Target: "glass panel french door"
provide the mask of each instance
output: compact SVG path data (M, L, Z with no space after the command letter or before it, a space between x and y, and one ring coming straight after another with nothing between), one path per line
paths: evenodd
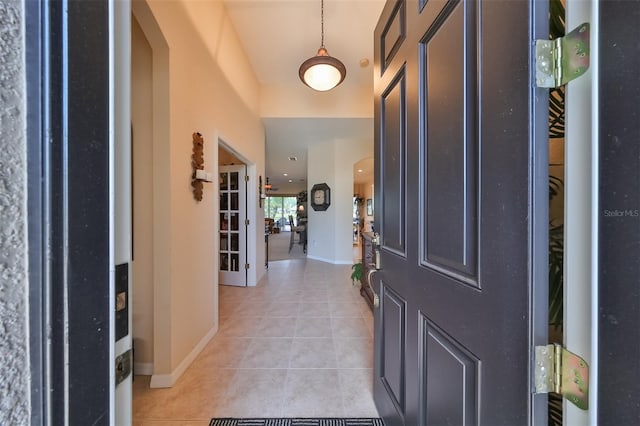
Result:
M219 209L219 280L221 285L246 286L246 236L247 232L246 217L246 165L235 165L233 166L221 166L219 170L219 194L220 198Z

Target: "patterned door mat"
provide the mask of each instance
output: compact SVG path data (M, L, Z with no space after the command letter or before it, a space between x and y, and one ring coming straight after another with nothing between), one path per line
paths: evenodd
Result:
M231 418L213 418L208 426L384 426L383 421L379 418L255 418L251 419Z

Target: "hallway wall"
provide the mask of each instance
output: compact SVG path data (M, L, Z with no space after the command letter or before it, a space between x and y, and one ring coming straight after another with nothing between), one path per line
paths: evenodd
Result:
M132 97L131 101L132 119L132 135L133 165L132 169L133 189L133 227L132 296L132 327L135 349L135 362L134 369L136 374L153 374L153 237L153 79L153 60L151 47L136 19L132 18L132 69L131 73L132 83Z
M364 157L373 156L373 123L371 123L371 138L363 140L345 140L341 139L329 141L309 147L308 186L309 194L313 184L326 182L331 189L331 206L325 211L315 211L309 207L308 219L309 223L308 240L308 258L314 259L336 264L353 264L353 214L352 210L353 202L353 164Z
M153 373L152 386L171 386L218 329L217 263L218 196L216 184L204 183L203 201L195 202L190 184L191 172L192 132L200 132L204 139L204 165L207 172L217 174L218 137L255 165L256 174L264 174L264 130L258 114L257 81L229 22L222 2L195 2L133 1L133 11L153 51L153 152L151 156L153 172L152 213L147 218L153 221L153 278L145 281L153 287L154 325L153 342ZM256 264L264 264L264 253L258 249ZM261 211L257 211L252 223L259 223Z

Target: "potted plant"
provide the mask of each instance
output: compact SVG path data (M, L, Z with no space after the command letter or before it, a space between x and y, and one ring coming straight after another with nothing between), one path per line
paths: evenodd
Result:
M351 277L354 287L358 282L363 283L364 266L362 262L359 262L352 265L352 272Z

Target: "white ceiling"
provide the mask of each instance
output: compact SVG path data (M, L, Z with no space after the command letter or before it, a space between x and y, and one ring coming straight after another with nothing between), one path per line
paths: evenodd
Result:
M224 0L228 13L258 79L263 86L279 86L303 85L298 76L298 69L302 62L315 55L320 45L320 0ZM296 193L302 188L306 188L307 148L312 144L330 140L373 138L373 120L354 113L351 118L342 111L339 118L296 117L263 117L266 133L266 173L274 187L279 188L279 193ZM324 22L325 46L331 55L341 60L347 68L347 75L343 84L334 90L345 90L366 86L372 90L359 91L368 97L367 102L371 102L373 87L373 32L385 0L324 0ZM293 155L299 159L295 162L289 161L288 157ZM361 60L367 60L369 64L361 67Z

